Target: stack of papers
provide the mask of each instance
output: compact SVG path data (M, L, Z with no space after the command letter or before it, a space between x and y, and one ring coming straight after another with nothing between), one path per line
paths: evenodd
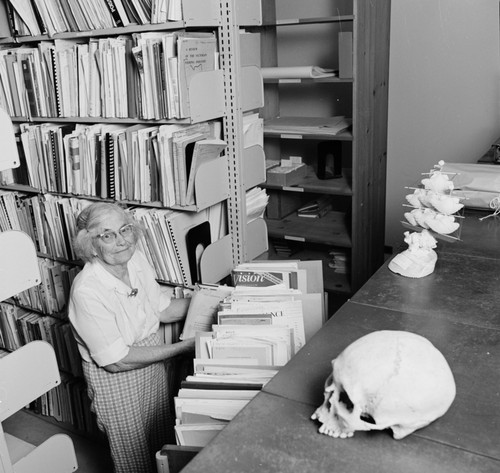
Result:
M255 187L246 192L246 202L247 224L257 219L258 218L262 218L265 210L267 206L269 198L265 190L259 187Z
M313 78L323 78L336 76L336 72L332 69L327 69L316 66L297 66L293 67L265 67L261 68L263 79L290 79Z
M212 293L198 291L194 297L208 301L205 305L194 299L183 330L183 336L195 332L195 358L193 362L193 373L182 382L178 395L175 399L176 423L175 429L178 444L204 447L220 431L305 344L307 339L320 327L324 318L321 262L279 261L257 261L236 266L232 274L233 286L221 286ZM304 322L304 306L308 316L308 329ZM320 293L308 293L317 289Z
M266 120L264 124L266 132L297 134L305 135L310 134L335 135L348 129L352 124L352 120L343 116L336 116L334 117L282 117Z

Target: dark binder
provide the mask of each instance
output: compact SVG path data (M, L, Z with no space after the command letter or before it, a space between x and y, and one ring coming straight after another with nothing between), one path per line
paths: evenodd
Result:
M244 383L233 383L205 382L201 382L182 380L180 388L200 389L221 390L261 390L264 384Z
M71 8L67 0L63 0L59 2L59 4L62 10L61 12L69 28L69 31L73 31L75 32L79 31L79 28ZM32 2L35 3L37 2Z
M193 284L201 282L200 261L202 253L211 243L211 236L210 223L206 221L188 230L186 236L186 241L188 252L189 267Z
M95 158L94 166L95 176L95 189L96 195L99 195L101 191L102 179L101 171L102 147L101 143L102 139L102 135L100 133L96 133L95 138L95 154L94 152Z
M108 198L108 186L109 188L108 179L108 167L107 133L105 132L99 134L100 146L101 144L100 151L100 189L96 189L99 194L101 198Z
M148 141L148 147L147 147L150 166L149 165L150 173L151 197L151 201L157 201L161 200L161 196L160 189L161 185L160 178L160 171L158 161L159 156L156 155L156 150L158 150L157 137L150 134Z
M65 210L62 204L59 201L56 205L57 211L59 215L59 219L64 240L64 244L66 249L66 254L71 255L72 253L72 247L71 234L70 230L67 225L65 217Z
M114 0L105 0L105 2L111 14L116 26L119 27L123 27L124 25L122 20L116 7Z
M136 8L134 4L134 0L123 0L122 4L131 23L135 23L139 25L143 23L142 22Z
M115 190L115 158L114 139L111 133L105 133L106 164L107 184L107 197L111 199L115 199L116 195Z
M50 136L52 159L55 183L57 192L67 192L67 172L62 141L64 136L71 133L74 129L73 125L69 124L67 125L61 125L56 128L49 130Z
M53 46L50 50L51 54L52 65L54 81L55 96L57 113L57 117L62 117L61 89L60 82L60 77L57 65L56 54L55 48Z
M14 68L14 64L16 61L16 56L13 54L7 54L4 59L6 65L7 73L14 110L14 116L18 117L22 116L22 112L20 100L19 93L15 77Z
M139 8L143 13L143 14L146 18L150 20L151 18L152 8L151 3L146 0L135 0L136 5L137 3L137 8Z
M131 38L127 38L125 44L126 65L127 95L128 117L133 118L137 118L139 115L139 110L138 99L139 77L137 69L134 65L135 60L132 53L132 49L134 42Z
M183 284L188 286L193 284L193 275L191 274L190 261L192 258L196 258L196 253L197 246L194 245L194 241L201 241L201 237L198 235L191 237L189 243L187 235L189 231L197 227L207 221L207 217L205 212L193 213L189 212L173 211L166 220L167 227L169 231L177 260L182 274ZM196 279L196 272L194 276Z
M58 192L62 192L62 186L60 164L60 159L58 151L56 130L52 129L49 132L51 149L52 161L52 169L49 174L53 180L54 190Z
M167 103L165 102L166 96L165 83L163 79L164 75L162 71L163 71L162 51L162 46L157 42L152 44L153 55L154 59L154 64L153 64L155 76L155 80L157 87L157 95L159 103L159 112L160 118L164 118L168 117Z
M18 36L19 34L19 30L18 32L17 27L15 19L15 10L10 1L6 1L5 4L6 12L6 16L8 21L8 25L10 30L10 34L13 36ZM6 37L8 36L6 31L4 31L5 29L5 24L2 30L2 37ZM0 7L2 6L1 4Z
M35 16L37 22L39 26L40 30L42 34L47 34L47 30L48 31L44 22L36 1L37 0L30 0Z

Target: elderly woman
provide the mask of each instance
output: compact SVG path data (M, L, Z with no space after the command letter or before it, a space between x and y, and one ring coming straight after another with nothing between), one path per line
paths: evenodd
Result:
M92 404L99 426L107 435L116 472L155 472L155 454L165 443L173 441L173 425L164 361L193 350L195 341L187 340L169 345L160 343L158 332L160 324L184 320L190 299L170 299L156 281L154 272L144 255L135 247L142 229L132 216L114 203L94 203L83 210L77 218L77 235L74 242L75 253L86 263L83 269L77 276L72 286L69 304L69 315L82 359L83 370Z

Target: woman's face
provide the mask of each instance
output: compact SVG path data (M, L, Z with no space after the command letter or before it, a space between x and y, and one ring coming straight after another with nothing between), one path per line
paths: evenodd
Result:
M136 242L132 225L128 224L123 215L116 212L111 212L102 216L98 221L98 225L91 231L94 236L93 245L98 257L105 263L112 266L117 265L123 265L127 263L135 252Z

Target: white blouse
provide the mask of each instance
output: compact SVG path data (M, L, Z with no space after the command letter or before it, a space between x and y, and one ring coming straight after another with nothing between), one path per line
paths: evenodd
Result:
M170 298L156 281L154 271L145 256L137 249L127 264L132 287L138 289L136 296L131 295L131 289L123 282L111 274L98 262L86 263L83 269L76 277L72 285L68 309L69 316L82 358L86 361L94 360L100 367L117 362L127 355L130 346L156 332L159 327L159 314L170 305Z

